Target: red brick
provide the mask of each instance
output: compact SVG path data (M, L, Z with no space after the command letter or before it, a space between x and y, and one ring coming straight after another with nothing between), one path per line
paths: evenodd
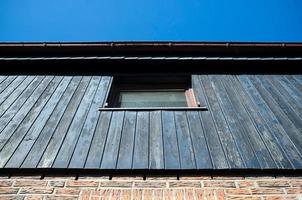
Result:
M162 200L163 198L163 190L161 189L158 189L154 190L154 199L158 200Z
M100 190L98 189L94 189L86 190L86 189L81 191L83 192L80 194L84 195L83 194L87 195L100 196L101 194Z
M27 195L25 198L25 200L43 200L44 196L36 195L34 195L30 196L32 195Z
M19 188L11 188L7 187L5 188L0 188L0 194L17 194L19 190Z
M99 184L99 182L95 181L67 181L66 186L67 187L97 187Z
M130 190L126 189L122 189L124 190L121 190L121 200L130 200L131 198L131 190L129 189Z
M0 187L8 187L12 186L13 182L14 181L6 180L0 180Z
M46 196L46 200L77 200L78 198L79 197L71 196L61 196L56 195L52 196Z
M257 181L258 186L261 187L288 187L290 186L288 182L289 181L277 180L270 181L266 180L268 181Z
M239 188L255 187L253 186L255 186L255 182L251 181L238 181L237 184Z
M216 198L218 200L222 200L226 199L225 193L224 190L215 190Z
M286 193L289 194L302 194L302 188L297 187L295 188L285 188Z
M231 196L226 198L229 200L262 200L261 197L256 196L252 197L254 196Z
M252 194L258 195L263 194L263 195L272 194L284 194L283 189L279 188L254 188L256 189L251 189Z
M101 199L109 199L112 191L111 189L102 189L98 191L100 192L100 197L104 197Z
M99 200L101 198L98 196L90 196L89 200ZM114 198L110 198L114 200L116 199Z
M177 190L174 190L175 194L175 200L183 200L184 198L184 194L183 190L179 189L175 189Z
M66 188L57 188L55 192L56 194L69 195L78 195L80 194L80 190L76 189Z
M210 187L225 188L235 188L235 182L233 181L204 181L204 185L202 186L206 187Z
M99 187L121 187L125 188L129 187L131 188L132 186L132 182L130 181L102 181L99 183Z
M111 195L110 200L119 200L120 198L120 196L121 190L117 189L113 189L111 193Z
M198 199L204 199L204 189L195 189L195 195L196 199L200 200Z
M13 196L0 196L0 200L23 200L24 198L24 196L20 195L15 195Z
M189 200L194 200L195 198L195 194L193 189L185 189L184 192L184 199Z
M99 196L100 194L100 192L94 189L90 190L92 189L85 189L81 191L80 200L89 200L91 195L93 195L93 193L94 193Z
M153 190L149 189L145 189L143 192L143 199L146 200L152 200L153 198Z
M135 200L141 200L142 199L143 191L142 189L136 189L132 191L132 196L133 194L132 199Z
M200 182L196 181L174 181L172 182L167 182L169 183L169 187L171 188L182 187L191 187L189 188L196 187L201 187L201 186Z
M166 188L166 182L149 181L140 181L138 182L134 182L134 187L137 188Z
M302 180L296 180L294 181L290 181L291 186L294 187L301 187L302 189Z
M266 200L286 200L286 198L282 196L263 196L263 199Z
M52 194L54 189L53 188L41 187L29 187L27 188L21 188L20 194Z
M214 200L215 198L214 190L205 190L204 193L204 197L208 200L209 199Z
M47 185L47 181L41 180L16 180L14 186L17 187L36 187L34 186L40 187L45 186Z
M167 190L163 190L163 194L164 200L174 200L174 191L176 190L168 189Z
M252 192L248 189L239 189L235 188L237 189L227 189L225 190L228 195L250 195L251 193Z

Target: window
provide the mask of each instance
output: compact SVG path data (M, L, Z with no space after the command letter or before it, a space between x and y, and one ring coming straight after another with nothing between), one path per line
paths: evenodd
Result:
M198 107L194 95L193 91L191 87L191 76L152 76L148 75L144 76L143 75L137 76L124 76L120 76L114 77L113 83L110 92L106 107L119 108L156 108L160 107L165 108L188 107Z

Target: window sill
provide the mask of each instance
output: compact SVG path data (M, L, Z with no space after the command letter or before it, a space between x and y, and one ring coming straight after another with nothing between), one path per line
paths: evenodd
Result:
M205 107L136 107L134 108L99 108L99 111L150 111L163 110L180 111L205 111L209 110Z

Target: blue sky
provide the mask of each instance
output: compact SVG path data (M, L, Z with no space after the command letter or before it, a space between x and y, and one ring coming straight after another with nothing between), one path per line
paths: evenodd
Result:
M22 0L0 0L0 41L14 41L18 42L41 41L211 41L280 42L302 42L302 0L296 0Z

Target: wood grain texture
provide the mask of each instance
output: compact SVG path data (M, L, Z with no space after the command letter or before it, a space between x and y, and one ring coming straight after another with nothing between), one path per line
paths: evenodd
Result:
M252 169L256 170L271 169L302 169L302 90L302 75L218 75L194 74L192 78L192 85L196 99L208 110L187 110L98 110L105 104L112 81L111 76L4 76L0 76L0 168L16 169L23 168L38 168L112 170L116 172L127 170L140 170L147 174L151 170L185 170Z

